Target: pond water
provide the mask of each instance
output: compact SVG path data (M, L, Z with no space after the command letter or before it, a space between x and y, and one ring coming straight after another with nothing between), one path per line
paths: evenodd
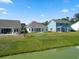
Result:
M76 47L71 47L61 48L48 50L39 52L29 53L21 54L12 56L2 57L0 59L79 59L79 46L74 46Z

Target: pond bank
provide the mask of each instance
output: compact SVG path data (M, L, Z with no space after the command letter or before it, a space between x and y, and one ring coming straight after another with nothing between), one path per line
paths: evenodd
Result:
M47 33L32 33L28 34L30 33L26 34L26 36L25 37L15 36L10 36L0 37L0 57L2 57L6 56L19 54L24 53L34 52L39 51L44 51L45 50L58 48L63 47L76 46L77 45L78 47L79 43L79 32L75 32L63 33L49 32Z
M28 53L21 54L12 56L2 57L0 59L79 59L79 48L75 48L79 46L73 46L75 47L70 47L60 48L48 50L40 52Z

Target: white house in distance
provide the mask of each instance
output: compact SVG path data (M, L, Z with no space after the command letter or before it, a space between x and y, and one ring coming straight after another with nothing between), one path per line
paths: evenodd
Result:
M75 22L77 23L72 24L71 27L73 30L78 31L79 31L79 22Z
M0 34L15 34L20 33L21 27L20 21L16 20L10 20L0 19Z
M68 21L64 20L53 20L49 23L48 27L48 31L61 32L70 32L71 30L70 23Z
M47 26L46 26L41 23L35 22L37 21L32 21L31 23L26 26L26 28L29 33L34 32L47 32L48 31Z

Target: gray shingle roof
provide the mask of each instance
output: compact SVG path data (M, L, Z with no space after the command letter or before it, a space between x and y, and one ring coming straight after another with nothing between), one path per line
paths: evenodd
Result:
M69 21L65 20L53 20L57 23L71 23Z
M0 19L0 27L10 27L17 28L21 28L21 26L20 21L16 20L10 20Z
M31 27L34 28L45 28L46 26L41 23L35 22L37 21L32 21L31 23L27 25L27 28Z

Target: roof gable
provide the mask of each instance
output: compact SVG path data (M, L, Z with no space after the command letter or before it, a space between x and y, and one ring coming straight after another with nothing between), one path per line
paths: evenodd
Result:
M20 21L18 20L6 20L0 19L0 27L7 27L20 28L21 26Z
M32 21L31 23L27 25L27 29L28 27L37 28L42 28L47 27L41 23L35 22L37 21Z
M71 27L72 29L78 31L79 29L79 22L77 22L71 25Z

